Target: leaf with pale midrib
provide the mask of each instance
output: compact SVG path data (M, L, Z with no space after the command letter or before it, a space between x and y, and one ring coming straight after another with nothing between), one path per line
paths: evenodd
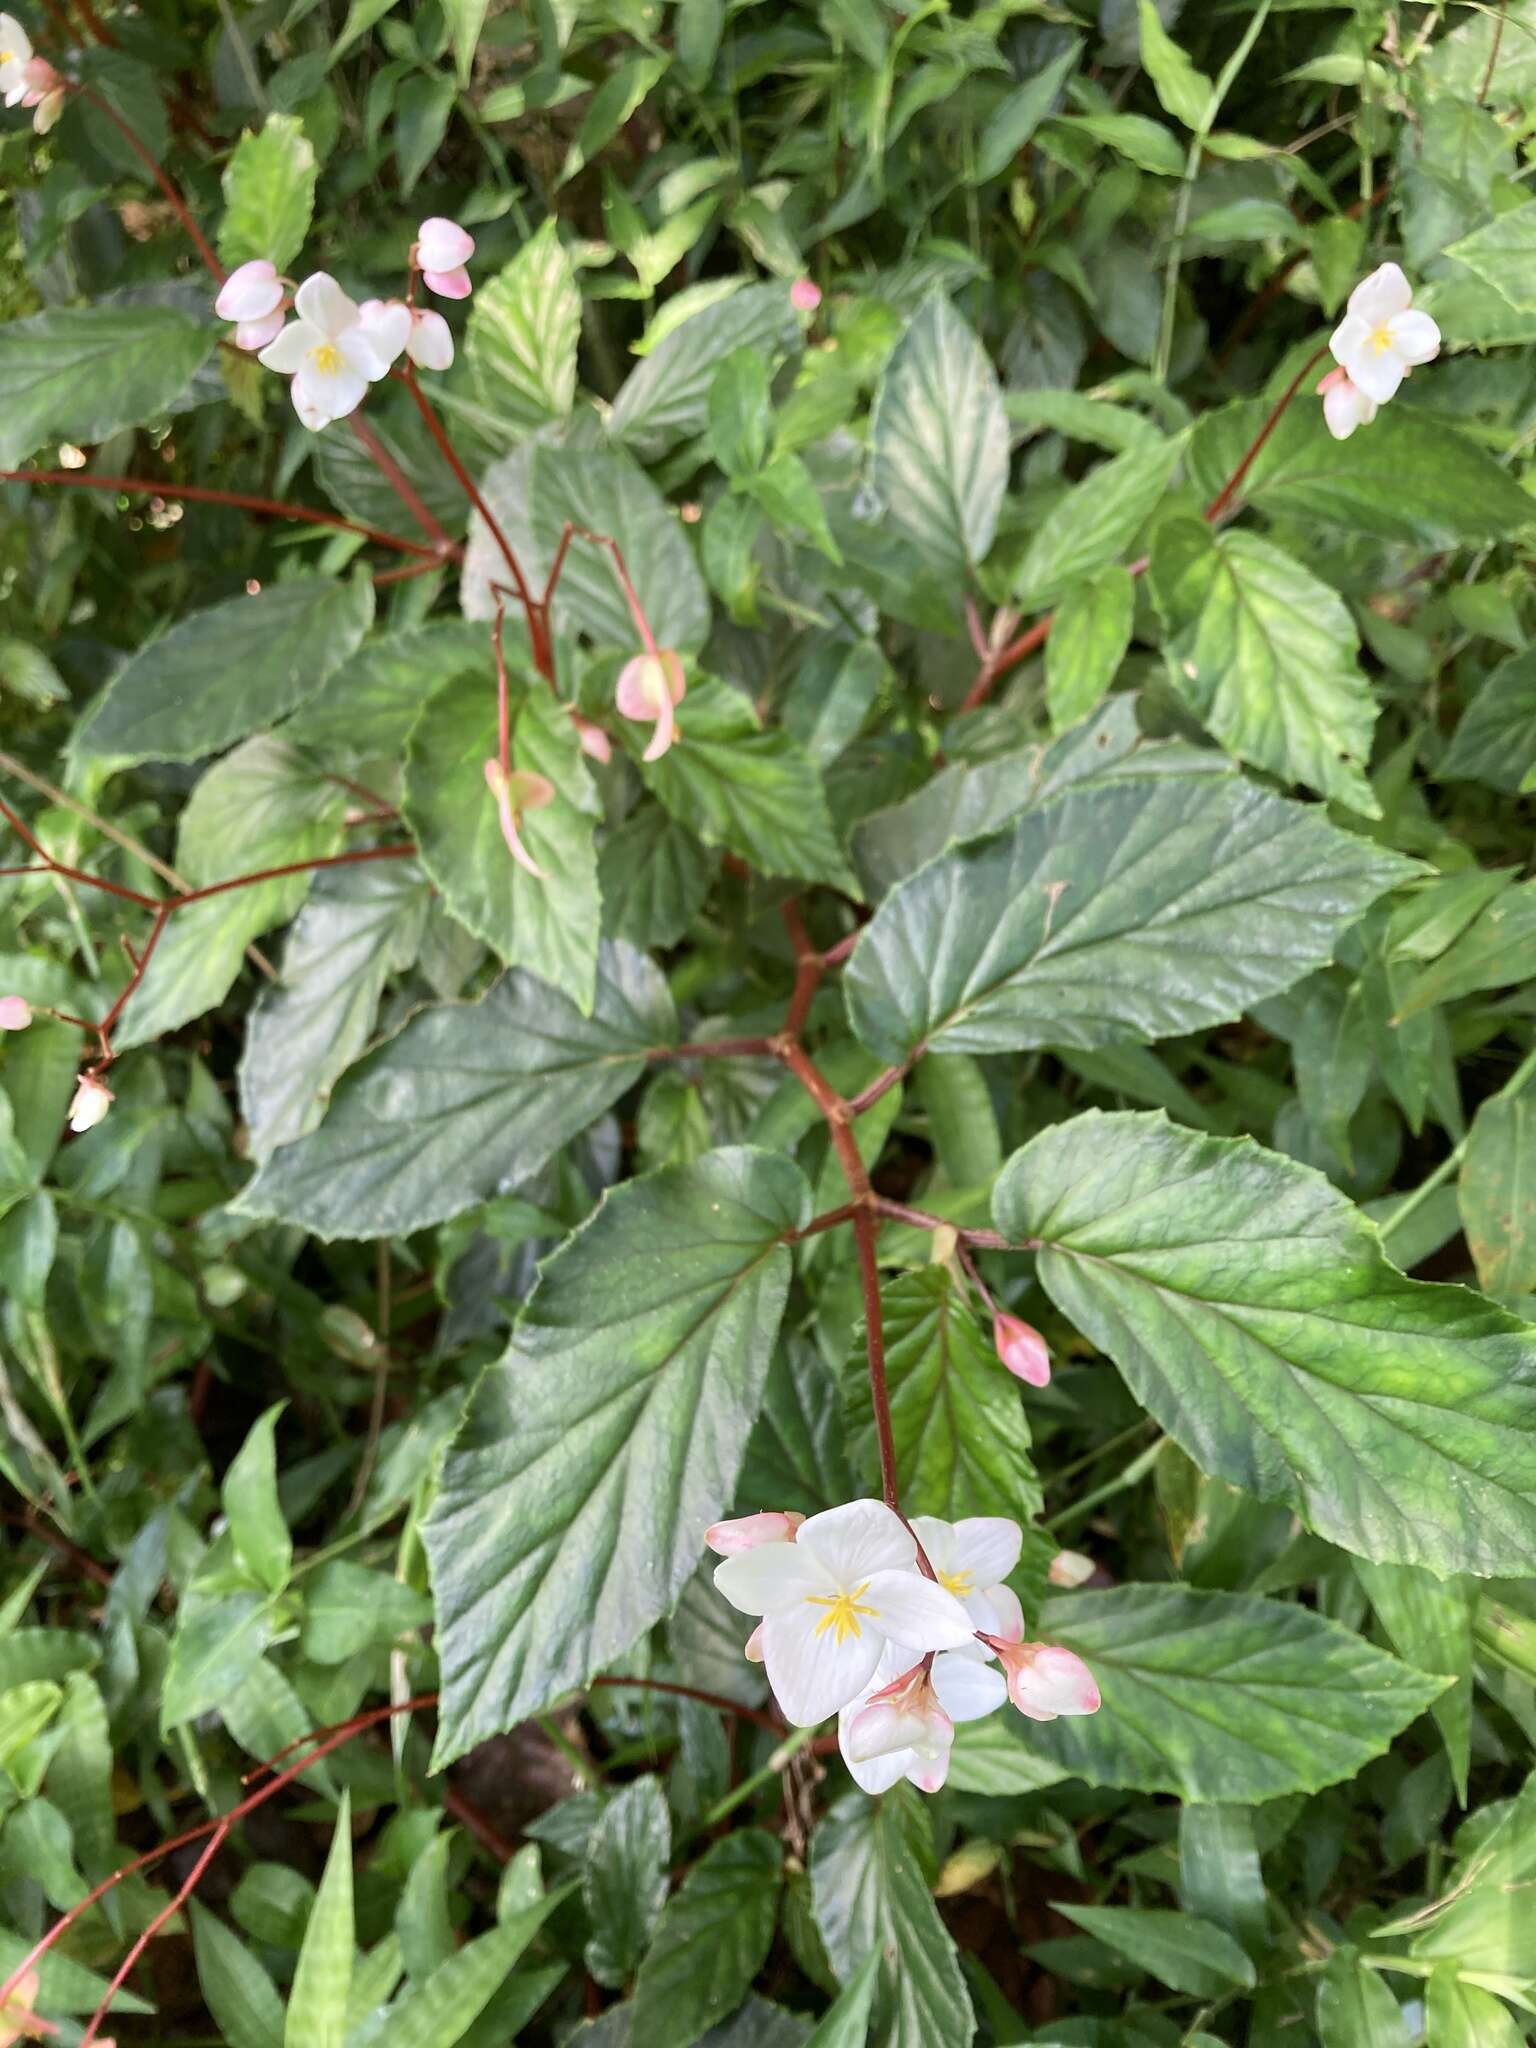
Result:
M994 1191L994 1219L1010 1238L1042 1240L1038 1276L1064 1315L1114 1359L1139 1400L1206 1471L1294 1509L1320 1534L1364 1557L1482 1575L1536 1570L1536 1329L1467 1289L1410 1280L1386 1259L1376 1228L1319 1173L1245 1139L1217 1139L1178 1129L1162 1115L1088 1113L1039 1134L1006 1165Z
M425 1536L435 1595L443 1689L437 1750L438 1766L544 1708L625 1651L675 1603L701 1555L705 1529L729 1507L786 1298L791 1264L786 1238L809 1216L809 1189L793 1161L750 1148L727 1148L612 1189L592 1217L544 1266L518 1321L506 1357L482 1377L448 1458Z

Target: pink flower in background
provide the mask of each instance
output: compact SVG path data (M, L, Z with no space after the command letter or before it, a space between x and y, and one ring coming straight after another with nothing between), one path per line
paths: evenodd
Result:
M1365 398L1377 405L1390 401L1411 368L1430 361L1440 352L1441 332L1431 316L1412 309L1412 288L1400 266L1390 262L1377 267L1350 295L1345 316L1330 338L1329 347L1335 359Z
M465 267L475 251L475 240L457 223L447 218L434 216L421 222L414 252L415 260L429 289L441 296L452 299L467 298L472 292L472 283Z
M401 300L366 300L360 308L361 325L390 366L404 353L418 367L440 371L450 367L454 359L454 344L451 331L441 315L429 309L411 307Z
M720 1556L734 1555L765 1543L793 1541L796 1531L806 1518L802 1513L788 1511L765 1511L713 1524L705 1533L705 1543Z
M253 259L237 267L226 279L216 298L215 308L220 317L236 323L234 339L237 346L253 353L267 346L282 331L285 288L273 263L265 259Z
M100 1124L108 1113L115 1098L112 1090L97 1076L87 1073L80 1076L70 1104L68 1123L74 1133L84 1133Z
M519 820L525 811L545 808L554 801L555 787L547 778L529 771L504 772L496 759L490 758L484 762L485 779L496 801L502 835L515 861L538 880L548 880L547 874L537 863L522 842L519 831Z
M612 742L606 732L592 721L573 711L572 716L581 750L590 758L602 764L608 763L612 757Z
M0 1030L13 1031L25 1029L32 1022L32 1010L26 999L16 995L0 996Z
M823 294L819 286L810 277L801 277L791 285L790 298L792 306L798 311L814 313L821 304Z
M997 1354L1009 1371L1032 1386L1043 1387L1049 1383L1051 1372L1049 1350L1039 1332L1021 1319L1000 1310L994 1317L993 1337Z
M640 722L654 722L657 730L642 755L645 761L657 760L670 748L676 735L675 708L687 692L682 660L674 650L663 649L635 656L621 670L616 689L616 704L622 715Z

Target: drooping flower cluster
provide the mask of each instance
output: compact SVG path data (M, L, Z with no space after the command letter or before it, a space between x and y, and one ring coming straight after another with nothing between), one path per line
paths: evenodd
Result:
M403 355L416 368L443 371L454 362L454 338L442 314L414 304L414 280L408 299L354 301L328 273L316 272L296 288L291 302L294 319L285 321L290 285L265 258L240 264L225 280L215 302L219 316L234 323L234 345L257 354L262 364L290 378L293 405L304 425L315 432L354 412L371 385L386 376ZM430 290L450 299L465 299L473 289L466 265L476 246L468 232L450 220L434 217L422 222L411 251L412 273Z
M30 39L21 23L9 13L0 13L0 99L7 108L19 105L33 110L33 129L39 136L52 129L62 111L67 83L50 63L34 54Z
M860 1499L805 1519L788 1513L764 1513L714 1525L705 1539L723 1560L714 1573L717 1587L738 1610L760 1617L745 1654L763 1662L780 1707L791 1722L806 1727L836 1712L843 1758L859 1785L873 1794L905 1777L926 1792L945 1783L956 1723L984 1717L1010 1699L1022 1714L1040 1720L1097 1711L1100 1695L1085 1665L1065 1647L1025 1642L1022 1608L1004 1581L1020 1559L1020 1526L1004 1517L974 1517L955 1523L919 1516L908 1526L882 1502Z
M1429 315L1412 309L1412 289L1401 267L1390 261L1376 268L1350 295L1344 317L1330 338L1329 347L1337 365L1318 384L1328 429L1338 440L1348 439L1358 426L1371 424L1382 404L1390 400L1412 368L1431 361L1439 352L1441 337L1437 324Z

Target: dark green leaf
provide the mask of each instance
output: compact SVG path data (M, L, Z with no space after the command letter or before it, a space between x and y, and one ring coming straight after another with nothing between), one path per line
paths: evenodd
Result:
M1165 493L1187 446L1183 435L1132 447L1092 471L1058 503L1036 533L1012 582L1015 594L1023 607L1032 610L1054 601L1077 584L1119 560Z
M1172 1988L1202 1999L1221 1998L1236 1989L1251 1989L1255 1982L1254 1966L1242 1948L1219 1927L1188 1912L1124 1907L1089 1907L1058 1900L1053 1909Z
M604 930L641 949L676 944L689 928L708 891L715 863L693 834L658 804L642 804L604 843L599 853L598 876L602 899Z
M776 1922L784 1850L776 1838L760 1829L746 1829L713 1844L667 1904L637 1978L630 2048L691 2048L711 2025L737 2009L766 1959Z
M284 2027L283 2003L268 1974L247 1946L195 1898L191 1903L195 1953L199 1982L209 2009L230 2048L282 2048Z
M1536 651L1528 651L1500 664L1485 678L1458 724L1439 770L1441 777L1474 779L1511 794L1524 789L1536 768Z
M1107 691L1128 649L1134 614L1134 588L1126 569L1111 563L1094 578L1071 587L1057 607L1045 653L1047 699L1053 733L1059 735L1089 714Z
M244 132L221 176L226 210L218 232L219 255L232 268L254 259L267 259L280 271L286 270L302 248L311 220L317 174L316 155L297 115L270 113L260 131Z
M338 1812L331 1848L300 1949L287 2009L283 2048L343 2048L355 1955L352 1853L349 1795L343 1795Z
M372 1236L414 1230L458 1214L506 1185L535 1173L558 1148L584 1129L642 1076L645 1049L674 1041L677 1027L665 984L651 962L620 943L601 948L596 1002L587 1019L565 998L527 974L508 975L480 1003L430 1008L342 1077L320 1128L271 1155L238 1200L241 1212L300 1223L322 1236Z
M792 1161L744 1148L711 1153L688 1167L665 1169L611 1193L589 1223L547 1263L519 1319L506 1359L483 1377L447 1463L425 1536L435 1589L444 1687L437 1755L442 1763L545 1706L626 1649L675 1602L700 1555L704 1529L728 1507L761 1393L790 1275L786 1236L808 1217L808 1189Z
M1373 1563L1357 1558L1354 1567L1395 1652L1417 1669L1453 1681L1430 1706L1442 1734L1459 1796L1466 1803L1471 1737L1474 1613L1477 1596L1475 1583L1461 1575L1446 1580L1411 1565Z
M625 381L615 402L610 423L611 434L647 462L658 460L679 442L704 431L707 421L708 393L719 363L739 348L747 347L775 354L794 346L799 326L790 307L787 285L776 282L749 286L692 315L646 355Z
M1042 1133L1009 1162L995 1189L994 1215L1009 1237L1043 1239L1038 1275L1062 1312L1115 1359L1139 1399L1202 1467L1265 1499L1286 1501L1320 1534L1370 1559L1421 1564L1438 1573L1536 1570L1536 1386L1531 1327L1467 1290L1409 1280L1385 1258L1376 1229L1320 1174L1254 1144L1181 1132L1158 1115L1092 1113Z
M612 1987L622 1987L637 1968L658 1925L667 1897L671 1831L665 1796L659 1778L648 1775L622 1788L604 1808L587 1840L583 1873L583 1896L594 1929L584 1951L588 1969L597 1980Z
M89 445L169 410L213 350L216 331L164 306L100 304L81 308L57 308L0 326L0 383L6 394L0 428L0 467L13 467L44 443L67 439Z
M1337 1950L1318 1982L1316 2017L1324 2048L1411 2048L1412 2038L1406 2019L1382 1976L1363 1966L1355 1949Z
M1515 1096L1495 1095L1482 1104L1472 1122L1458 1182L1460 1211L1480 1282L1492 1294L1502 1297L1536 1292L1536 1096L1528 1092Z
M571 413L576 389L576 351L580 332L581 300L571 263L551 216L496 276L476 289L469 320L465 351L474 372L476 397L508 435L522 435Z

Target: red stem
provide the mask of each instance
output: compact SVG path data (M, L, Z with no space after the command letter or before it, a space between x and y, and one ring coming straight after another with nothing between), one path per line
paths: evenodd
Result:
M525 613L537 653L538 642L535 625L538 609L516 556L501 527L469 474L418 381L413 366L408 363L400 374L429 432L470 503L486 523L506 563Z
M787 1724L775 1714L746 1706L731 1698L682 1684L653 1678L602 1675L591 1679L591 1688L639 1688L691 1699L719 1710L741 1716L776 1734L784 1734Z
M215 1828L206 1846L176 1893L152 1919L133 1944L82 2035L80 2048L88 2048L97 2039L97 2031L135 1964L155 1935L168 1923L190 1898L208 1865L221 1847L229 1831L229 1823L225 1822Z
M349 424L369 455L418 524L437 544L437 552L460 558L462 552L431 512L359 409L349 416Z
M889 1403L877 1253L877 1222L869 1207L860 1207L853 1220L865 1317L868 1371L878 1443L883 1499L893 1513L901 1515L896 1452Z
M1309 356L1278 400L1223 489L1205 510L1204 518L1213 525L1224 515L1237 494L1259 454L1277 427L1286 410L1320 360L1329 352L1325 343Z
M108 118L124 137L152 175L211 276L221 286L227 274L217 256L199 228L178 188L128 122L122 118L104 97L87 84L74 87Z
M147 479L56 470L0 470L0 482L58 485L147 494L169 500L220 504L355 533L381 546L423 558L422 570L438 565L442 551L392 533L329 512L298 503L208 487L158 482ZM407 573L422 573L416 568Z

